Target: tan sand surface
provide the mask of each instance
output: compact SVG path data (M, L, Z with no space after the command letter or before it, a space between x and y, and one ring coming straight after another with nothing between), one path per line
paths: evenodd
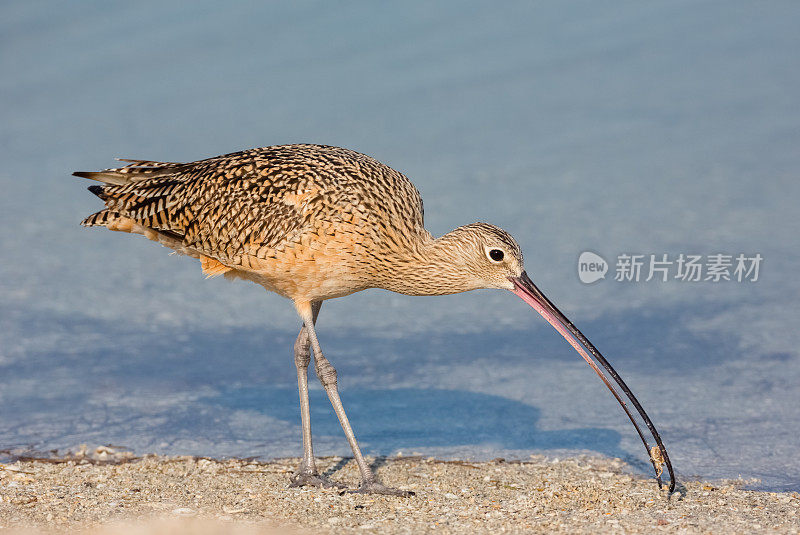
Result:
M680 481L678 492L668 498L666 491L659 491L653 480L634 475L622 460L590 457L555 460L537 456L523 462L466 462L407 457L373 459L378 474L386 483L416 492L411 498L362 495L320 488L288 489L287 484L297 460L289 459L270 462L151 456L137 457L110 449L101 448L66 459L22 460L0 466L0 533L43 531L93 533L269 533L278 532L345 533L527 533L531 532L604 533L684 532L749 533L756 531L800 533L800 496L796 493L773 493L742 490L742 482ZM359 474L351 459L324 458L319 466L335 480L356 488Z

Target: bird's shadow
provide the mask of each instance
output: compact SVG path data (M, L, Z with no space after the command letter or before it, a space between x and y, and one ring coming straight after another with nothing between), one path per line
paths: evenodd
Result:
M362 446L366 452L378 456L391 454L399 449L412 452L416 449L449 448L460 446L481 446L492 449L517 450L591 450L611 456L626 456L620 448L620 434L612 430L600 428L587 428L556 430L544 430L537 427L541 411L533 406L499 396L459 390L399 388L395 389L345 389L340 394ZM289 387L270 387L249 386L229 388L203 402L224 407L232 411L263 412L272 417L291 422L299 420L296 404L297 390ZM313 434L337 436L342 432L324 390L313 390L309 393L312 410Z

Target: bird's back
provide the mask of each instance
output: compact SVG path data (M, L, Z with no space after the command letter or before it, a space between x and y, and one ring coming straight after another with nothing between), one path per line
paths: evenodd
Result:
M248 150L190 163L131 161L126 167L76 175L98 180L106 184L89 188L107 203L105 209L86 218L83 224L142 234L182 253L202 259L205 273L233 275L251 279L276 292L295 299L321 299L344 295L373 285L375 259L410 248L425 236L422 201L418 191L404 175L365 155L342 148L316 145L284 145Z

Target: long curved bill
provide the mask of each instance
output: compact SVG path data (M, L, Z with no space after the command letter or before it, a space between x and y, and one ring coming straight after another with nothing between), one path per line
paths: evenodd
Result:
M555 328L584 359L603 381L623 408L636 429L645 447L656 474L660 489L662 485L662 464L666 465L670 478L669 493L673 492L676 484L673 470L669 457L658 432L639 402L625 383L609 363L587 338L574 325L536 286L524 271L519 277L509 277L516 288L512 291L531 306ZM639 417L643 420L656 444L651 447L636 418L620 394L620 390L635 408Z

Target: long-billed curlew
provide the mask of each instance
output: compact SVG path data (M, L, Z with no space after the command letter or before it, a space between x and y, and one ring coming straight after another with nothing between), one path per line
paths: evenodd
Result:
M81 224L140 234L182 254L200 259L203 273L250 280L291 300L304 323L294 345L301 409L303 457L291 485L335 485L318 473L313 455L307 377L312 347L316 371L338 417L363 479L357 492L406 495L411 493L383 485L374 475L362 455L339 396L336 369L323 355L314 326L323 301L370 288L381 288L409 295L443 295L483 288L509 289L528 303L564 336L603 380L630 418L649 454L660 487L661 464L668 466L671 492L676 480L665 447L646 412L613 368L577 328L544 296L524 271L522 253L516 241L502 229L485 223L468 224L435 239L424 227L422 197L406 176L365 155L337 147L305 144L258 148L189 163L124 160L129 165L97 172L77 172L73 174L105 183L88 189L106 203L104 209L86 218ZM635 416L641 417L656 443L652 449ZM631 412L622 397L624 393L637 411Z

